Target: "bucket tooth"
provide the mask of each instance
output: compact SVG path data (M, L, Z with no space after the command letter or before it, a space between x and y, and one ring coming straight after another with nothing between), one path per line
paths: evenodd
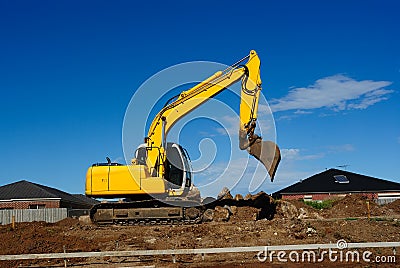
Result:
M281 156L279 148L274 142L270 141L263 141L259 138L247 148L247 151L264 165L268 171L270 177L272 182L273 181L277 168L281 159Z

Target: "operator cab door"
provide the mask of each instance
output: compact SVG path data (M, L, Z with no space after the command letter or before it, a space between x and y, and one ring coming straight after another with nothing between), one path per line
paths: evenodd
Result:
M190 183L190 176L191 172L183 148L177 144L173 143L167 143L167 159L165 163L165 178L168 182L168 189L183 189L189 180Z

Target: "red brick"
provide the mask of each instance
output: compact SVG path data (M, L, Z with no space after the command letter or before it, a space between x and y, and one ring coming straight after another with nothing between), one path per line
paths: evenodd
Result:
M0 209L7 209L5 208L14 209L28 209L30 205L45 205L45 208L59 208L60 206L60 201L56 200L51 200L53 201L18 201L4 202L0 202Z
M317 193L315 194L292 194L288 195L284 194L282 195L282 199L289 200L293 200L304 199L304 196L312 196L312 200L315 201L325 200L339 198L344 196L348 194L340 194L321 193ZM367 197L369 199L373 200L378 198L378 193L347 193L350 194L355 195L359 195Z

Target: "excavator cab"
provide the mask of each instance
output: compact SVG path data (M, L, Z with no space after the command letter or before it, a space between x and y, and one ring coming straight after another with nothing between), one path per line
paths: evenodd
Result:
M184 148L178 144L174 143L167 143L166 150L166 160L164 163L164 167L165 173L164 177L167 182L167 189L172 190L187 190L191 186L192 182L192 172L190 164L190 160Z
M146 165L147 155L146 144L142 144L137 148L135 152L135 156L136 164L141 165Z

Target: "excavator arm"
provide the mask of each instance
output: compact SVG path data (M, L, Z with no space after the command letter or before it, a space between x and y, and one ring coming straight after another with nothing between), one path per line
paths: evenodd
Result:
M148 153L147 160L147 166L151 175L164 177L164 168L163 164L166 159L165 149L167 136L169 131L178 120L201 105L208 100L219 93L240 80L242 81L240 112L239 146L242 150L247 149L248 152L261 162L262 162L268 171L272 182L280 159L280 152L278 146L274 143L270 141L262 141L261 137L257 136L254 132L256 125L259 97L261 89L260 68L260 60L256 52L252 50L249 55L223 71L219 71L207 79L186 91L182 92L174 101L164 107L156 116L151 124L145 141Z

